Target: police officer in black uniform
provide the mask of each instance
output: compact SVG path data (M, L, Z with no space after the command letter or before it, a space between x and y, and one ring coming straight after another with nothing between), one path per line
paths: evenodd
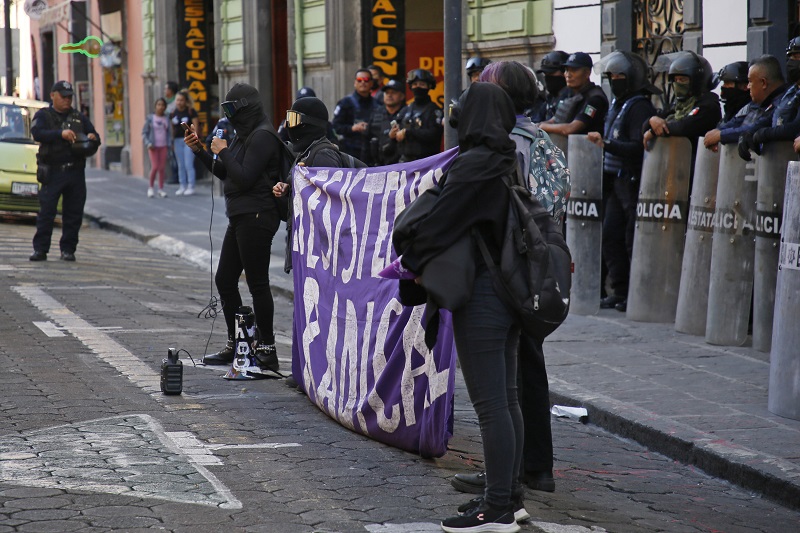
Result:
M391 78L381 89L384 95L383 106L375 111L370 122L369 129L371 137L371 148L373 165L382 166L397 163L400 157L396 141L389 136L393 126L397 124L398 115L405 107L405 85L400 81Z
M389 137L397 141L400 154L399 162L406 162L424 158L439 153L443 134L443 126L442 122L443 114L441 108L430 99L428 92L436 87L436 79L430 71L423 69L414 69L407 74L407 83L414 95L414 101L399 113L397 120L398 124L392 127Z
M613 292L601 300L601 307L626 311L626 306L636 211L644 148L641 135L642 125L656 112L648 96L661 92L648 82L646 63L641 57L630 52L616 51L611 54L605 62L604 76L608 79L614 99L606 121L604 137L596 132L589 132L588 139L604 149L603 169L604 195L604 216L602 238L602 256L607 268Z
M341 138L340 147L342 151L364 161L369 163L369 139L368 125L373 112L381 106L371 94L373 83L372 73L364 67L355 71L354 92L338 101L333 113L332 125L335 131Z
M554 133L566 136L573 134L604 131L604 123L608 108L608 100L601 88L589 80L593 63L589 54L578 52L571 55L564 64L566 84L570 91L565 99L560 101L553 117L539 125L542 130L548 133Z
M45 261L49 251L58 202L62 197L62 235L60 240L61 260L74 261L86 197L85 168L86 158L94 154L101 143L99 136L89 119L72 107L73 89L71 83L61 80L53 85L50 95L52 103L50 107L40 109L34 116L31 129L32 136L39 144L37 178L41 184L39 195L40 208L37 217L37 229L33 241L34 253L28 258L32 261Z
M569 91L567 88L565 76L565 64L570 55L563 51L556 50L550 52L543 57L539 69L535 72L543 76L543 81L546 92L546 107L544 115L541 120L531 117L534 122L544 121L552 119L559 104L568 95Z
M751 102L751 98L748 89L748 63L745 61L738 61L724 66L715 76L715 81L714 86L721 82L720 95L720 99L723 104L723 111L722 122L730 121L738 112Z
M466 63L466 73L470 83L477 81L484 69L491 63L491 59L474 56L468 59Z

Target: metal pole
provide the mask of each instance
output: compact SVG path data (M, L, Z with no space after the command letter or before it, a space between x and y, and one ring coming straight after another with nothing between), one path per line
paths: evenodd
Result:
M11 0L4 0L4 17L5 29L4 33L5 49L6 77L6 89L5 94L9 96L13 95L14 82L13 77L13 64L12 41L12 35L10 19L10 6Z
M304 72L304 29L302 17L303 17L303 6L301 0L295 0L293 4L294 8L295 43L296 67L296 85L295 90L299 89L305 85Z
M458 145L457 131L447 124L448 106L452 100L457 100L461 93L462 81L461 55L462 47L462 2L458 0L444 0L444 71L445 77L444 110L445 117L444 134L445 150Z

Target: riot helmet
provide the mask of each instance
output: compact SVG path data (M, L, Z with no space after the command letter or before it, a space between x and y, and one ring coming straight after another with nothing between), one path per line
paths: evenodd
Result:
M557 71L564 71L564 64L570 55L563 51L551 51L542 58L540 68L536 71L546 74L551 74Z
M407 75L407 82L409 89L414 81L422 81L427 83L430 90L435 89L436 85L436 79L430 71L423 69L414 69L409 71Z
M786 56L788 57L794 53L800 53L800 36L791 39L788 44L786 50Z
M639 92L647 88L651 93L653 88L649 82L648 77L648 67L643 58L636 54L625 51L615 51L603 59L604 67L602 75L608 79L612 89L613 94L618 98ZM618 75L620 74L625 75L625 79L612 80L612 75Z
M714 86L725 82L742 83L748 83L748 71L749 67L747 61L739 61L725 65L725 66L716 73L712 84Z
M691 94L698 97L713 89L713 72L710 63L703 57L691 51L684 51L677 54L677 57L671 62L668 73L668 80L673 83L674 77L680 75L689 77Z
M475 72L479 72L486 68L491 62L491 60L487 58L477 57L479 56L473 56L468 59L466 63L466 72L467 76L472 76Z

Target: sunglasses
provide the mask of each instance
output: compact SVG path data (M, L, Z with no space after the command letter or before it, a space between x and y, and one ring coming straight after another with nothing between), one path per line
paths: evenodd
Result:
M374 80L370 77L357 77L356 80L358 82L371 82Z
M318 127L327 128L327 122L317 118L309 116L294 110L288 110L286 116L286 128L293 128L305 124L313 125Z
M236 113L240 109L247 106L248 102L246 98L239 99L241 100L226 101L221 103L221 107L226 118L231 119Z

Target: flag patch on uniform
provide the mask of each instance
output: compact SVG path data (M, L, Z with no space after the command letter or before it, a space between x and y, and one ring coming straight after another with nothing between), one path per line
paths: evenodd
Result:
M689 116L693 116L698 114L699 112L699 107L696 107L689 112Z
M584 110L583 113L591 118L595 117L597 111L594 107L590 105L586 105Z

